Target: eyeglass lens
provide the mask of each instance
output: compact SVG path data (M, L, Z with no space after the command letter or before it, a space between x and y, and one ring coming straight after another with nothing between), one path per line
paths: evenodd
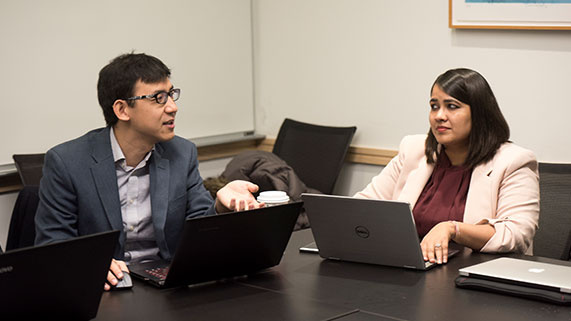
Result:
M179 99L180 95L180 89L176 88L178 89L174 89L168 92L161 92L157 94L155 98L156 98L157 103L161 104L165 104L168 100L168 96L169 96L174 100L172 101L176 101Z

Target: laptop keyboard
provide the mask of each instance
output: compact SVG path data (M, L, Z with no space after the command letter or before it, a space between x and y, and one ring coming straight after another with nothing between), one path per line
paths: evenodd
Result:
M162 268L157 268L149 269L145 270L145 272L156 279L163 281L166 279L169 269L169 267L160 267Z

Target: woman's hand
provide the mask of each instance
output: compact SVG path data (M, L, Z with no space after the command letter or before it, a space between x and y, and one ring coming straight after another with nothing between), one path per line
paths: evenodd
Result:
M426 234L421 243L421 247L425 261L435 262L439 264L447 263L448 255L448 244L455 236L455 226L453 222L447 221L446 222L442 222L436 225Z

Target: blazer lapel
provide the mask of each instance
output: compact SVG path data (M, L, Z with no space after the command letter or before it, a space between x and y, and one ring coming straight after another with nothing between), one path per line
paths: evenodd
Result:
M493 168L491 162L475 167L472 174L465 207L464 218L464 222L468 223L475 224L481 221L483 217L492 218L493 214L492 209L496 207L497 198L492 197L492 179L490 178Z
M117 177L114 163L109 136L110 132L108 127L95 138L93 145L92 156L95 162L91 167L91 171L95 184L98 193L108 221L113 229L122 230L122 217L117 182Z
M409 203L412 209L413 209L420 195L431 175L434 169L434 164L427 164L426 157L422 157L419 161L420 162L418 167L411 171L407 178L402 190L398 198L399 201L405 201Z
M168 206L169 192L170 163L168 159L162 158L160 145L156 145L155 151L151 157L152 161L150 165L150 189L152 216L157 244L162 253L166 253L166 257L170 256L167 245L165 231L166 219Z

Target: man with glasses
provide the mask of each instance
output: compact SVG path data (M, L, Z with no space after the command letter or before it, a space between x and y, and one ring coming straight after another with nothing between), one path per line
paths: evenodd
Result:
M107 124L105 128L95 129L76 139L56 146L47 152L40 188L40 201L36 216L36 245L114 229L122 230L107 279L106 290L123 278L123 271L128 271L127 264L154 259L170 259L174 254L186 218L195 217L236 210L260 207L251 193L258 191L257 185L244 181L233 181L220 190L215 201L204 187L198 170L197 151L192 142L174 135L175 119L178 108L175 102L180 96L181 90L173 86L170 80L170 70L157 58L144 54L131 54L118 56L100 71L98 85L98 98Z

